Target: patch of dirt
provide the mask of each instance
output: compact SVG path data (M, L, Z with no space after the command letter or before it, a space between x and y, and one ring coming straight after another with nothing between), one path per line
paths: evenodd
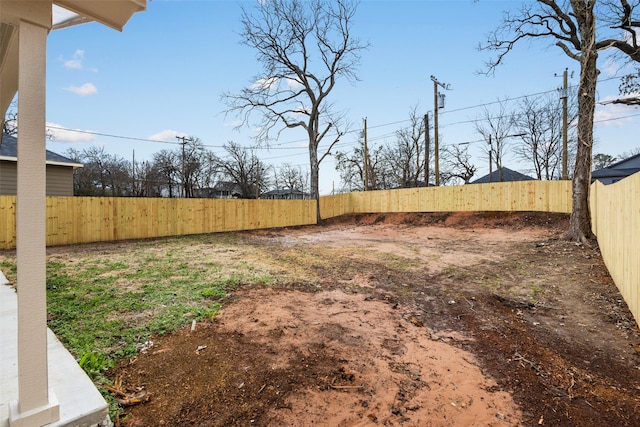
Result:
M640 425L640 332L608 274L597 249L557 240L567 225L567 215L532 213L463 213L459 214L398 214L346 216L318 226L239 233L243 244L255 248L254 256L280 274L276 286L246 285L231 293L214 323L201 323L169 335L152 338L153 345L134 359L121 362L109 375L120 376L131 390L142 387L153 395L149 402L128 408L119 423L128 426L218 426L241 425L272 426L369 426L491 426L534 425L569 426Z

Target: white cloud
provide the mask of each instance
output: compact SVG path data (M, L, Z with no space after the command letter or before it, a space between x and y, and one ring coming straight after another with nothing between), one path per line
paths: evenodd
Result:
M176 137L184 137L188 135L184 133L172 130L164 130L148 137L148 139L156 141L176 142Z
M302 85L298 80L290 78L287 78L286 81L290 89L297 89L301 87L302 87Z
M83 62L85 50L77 49L73 55L72 59L71 59L64 61L64 65L66 68L73 69L82 69L83 67L82 60Z
M71 59L66 59L60 55L60 61L62 61L64 67L68 69L79 70L86 70L97 73L98 69L94 67L86 67L84 61L85 51L81 49L77 49L74 53Z
M98 92L97 88L91 83L86 83L78 87L74 86L70 86L66 88L65 89L76 94L80 96L87 96L95 94Z
M633 117L626 117L637 113L636 107L629 106L622 104L614 104L610 102L616 99L629 98L635 98L639 96L639 94L630 94L623 96L610 96L599 101L595 111L594 118L595 125L600 126L611 126L620 127L632 121Z
M53 134L54 140L56 142L81 143L89 143L95 141L96 137L94 134L78 129L67 129L60 125L52 122L47 122L46 125L47 127L47 131Z
M225 121L224 126L227 127L231 127L235 128L239 127L243 125L243 122L240 120L232 120L234 121L226 122Z
M272 89L277 87L278 85L279 79L276 77L271 77L267 78L263 78L259 79L253 84L251 88L255 90L264 89Z

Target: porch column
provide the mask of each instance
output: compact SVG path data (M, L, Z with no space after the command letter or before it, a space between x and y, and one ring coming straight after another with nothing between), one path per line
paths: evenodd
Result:
M48 386L48 373L46 307L46 232L45 107L46 39L51 24L51 1L35 1L22 3L31 8L30 14L25 15L30 21L21 20L19 24L18 137L16 231L17 247L17 267L18 367L18 400L10 403L9 425L13 427L42 426L59 420L59 407L55 396ZM44 27L42 22L49 22L49 27Z

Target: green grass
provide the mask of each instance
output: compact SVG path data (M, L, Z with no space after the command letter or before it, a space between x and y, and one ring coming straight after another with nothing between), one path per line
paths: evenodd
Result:
M47 291L48 325L74 356L94 381L103 381L103 372L114 364L118 358L134 356L138 349L150 336L174 331L193 320L200 321L213 318L221 307L221 299L238 286L246 284L268 284L274 280L268 270L246 259L243 247L235 237L221 236L192 236L126 244L100 250L78 247L74 250L61 252L48 257L46 287ZM4 255L0 260L0 268L15 275L15 259Z

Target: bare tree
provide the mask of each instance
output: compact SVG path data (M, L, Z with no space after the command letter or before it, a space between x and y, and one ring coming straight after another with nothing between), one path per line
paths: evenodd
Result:
M308 187L308 182L309 176L308 171L303 171L303 169L299 167L295 167L288 163L284 163L279 167L274 169L274 181L276 190L284 189L299 190L304 192Z
M241 146L232 141L223 146L228 155L219 161L220 170L225 177L230 181L238 185L242 193L242 198L258 198L262 190L268 187L269 182L268 177L269 167L261 162L252 150Z
M335 169L339 172L341 180L342 186L350 191L364 191L364 185L365 176L364 169L364 146L361 140L359 146L355 148L352 152L338 151L335 153L336 163Z
M396 140L374 148L370 142L368 148L367 174L365 174L364 149L364 142L361 138L358 144L351 153L341 152L336 153L336 169L340 172L343 185L352 190L359 190L364 189L364 180L366 175L369 182L368 189L409 188L423 185L426 152L425 147L425 122L418 112L418 106L413 106L410 112L409 125L400 129L395 132Z
M342 151L338 151L335 156L336 160L336 165L335 169L340 173L342 187L348 191L363 191L365 178L364 153L364 140L359 138L358 145L350 152ZM386 161L383 146L374 146L370 143L367 150L368 152L368 190L375 190L388 188L389 175L386 166Z
M514 116L516 132L522 135L520 141L516 146L514 151L517 156L532 166L533 170L538 180L544 179L549 180L555 177L560 168L562 139L562 107L556 97L552 95L543 95L535 97L527 97L519 102L518 109ZM568 102L568 123L573 123L577 115L577 104L573 102ZM575 93L568 95L571 100L576 100ZM570 144L570 151L574 151L574 144Z
M301 128L305 130L308 138L311 179L311 197L319 201L319 165L344 133L343 124L343 114L337 112L329 101L329 97L339 78L355 81L360 52L368 47L352 35L351 30L358 3L349 0L271 0L258 2L253 15L244 8L241 20L243 26L242 43L257 51L257 59L264 69L252 85L243 89L239 94L224 94L223 98L229 106L228 112L235 112L240 116L243 125L247 124L251 113L258 110L262 116L257 139L268 143L271 133L290 128ZM319 154L320 144L328 140L323 153ZM319 202L316 221L320 221Z
M153 154L153 165L160 179L160 184L162 187L162 193L167 195L171 198L180 196L180 191L179 187L181 180L180 176L181 172L181 156L175 151L167 150L165 149Z
M444 182L450 182L453 180L459 180L466 184L468 184L477 171L477 167L471 163L471 156L468 152L468 146L464 145L462 146L457 144L446 146L441 152L446 168L442 173Z
M84 167L74 170L74 194L81 196L129 196L133 194L131 174L131 163L119 156L109 154L104 151L104 147L98 147L94 146L81 151L71 149L67 150L66 155L75 162L83 163Z
M524 4L516 15L505 11L502 24L488 36L486 43L479 48L498 52L496 57L487 64L489 72L493 72L517 43L523 40L541 38L555 40L556 46L560 47L566 55L580 63L580 76L578 104L577 147L573 179L572 213L566 238L575 241L586 242L593 237L589 207L589 195L591 176L593 137L593 126L597 77L598 73L597 60L600 51L610 49L627 60L640 62L640 47L637 36L640 20L637 15L640 4L636 0L631 3L626 0L536 0Z
M199 160L200 169L198 174L194 179L195 184L199 189L212 188L219 179L221 173L220 160L211 150L206 150L201 153Z
M494 163L499 174L499 181L503 181L502 167L506 149L510 137L515 124L513 113L507 111L506 101L498 101L498 110L492 112L485 106L480 116L476 119L475 126L477 132L482 136L486 143L486 145L483 149L489 159L490 169Z
M18 132L17 123L17 118L18 116L15 102L12 102L7 112L2 125L2 133L12 136L17 136L17 130Z
M133 185L133 195L137 197L161 197L163 194L162 177L160 172L154 163L147 161L143 161L141 162L135 162L134 168L135 172L134 177L132 177Z
M196 193L198 189L210 187L212 183L216 180L220 163L214 153L206 149L199 138L191 136L183 142L181 149L181 153L176 153L176 156L180 156L181 182L184 197L189 198L196 197Z
M12 136L17 137L18 133L18 117L17 104L14 100L10 105L4 118L2 121L2 133ZM48 127L46 130L46 140L52 141L55 139L53 133Z
M640 146L638 146L622 153L617 157L620 159L626 159L633 156L640 154Z
M418 187L420 184L420 177L424 175L425 157L424 141L425 125L423 118L417 111L418 106L413 106L410 112L409 126L396 131L396 143L386 147L388 165L390 173L395 173L398 186L402 188L413 187Z

